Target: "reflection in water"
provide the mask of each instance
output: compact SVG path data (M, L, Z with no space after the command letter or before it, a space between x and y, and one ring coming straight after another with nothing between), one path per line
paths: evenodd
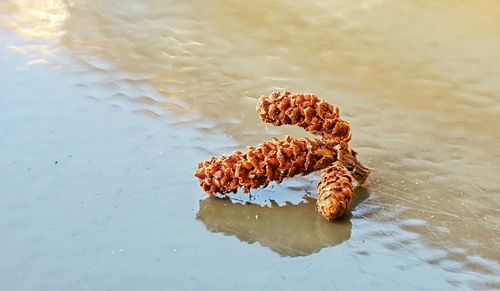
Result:
M250 243L258 242L262 245L269 248L282 256L305 256L319 251L324 248L337 245L349 239L351 235L352 226L349 215L333 223L325 220L315 209L315 199L310 199L297 205L289 204L280 207L274 203L270 207L253 204L245 204L233 203L226 199L219 199L210 197L200 202L200 207L197 217L212 232L235 236L240 240ZM354 192L352 209L369 196L367 190L359 187Z

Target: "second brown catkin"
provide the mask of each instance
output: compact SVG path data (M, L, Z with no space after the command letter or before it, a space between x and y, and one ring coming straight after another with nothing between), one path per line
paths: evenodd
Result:
M317 200L316 205L317 209L322 215L322 216L328 220L333 220L344 215L350 206L353 192L353 179L349 171L340 161L336 161L333 165L325 169L321 177L317 190Z
M336 161L339 155L333 144L320 140L304 138L295 139L287 135L284 140L273 139L265 142L255 147L247 147L246 152L236 151L229 156L215 157L200 163L195 173L203 190L209 194L213 195L217 193L223 194L235 192L241 187L247 192L252 188L266 187L272 180L280 183L283 179L297 175L304 175L326 168Z
M284 92L274 92L267 96L260 96L257 107L257 111L261 120L274 125L279 126L286 124L291 125L297 125L314 134L322 137L335 143L344 142L348 142L351 138L349 122L341 119L338 107L330 104L314 95L310 94L294 94L286 91Z

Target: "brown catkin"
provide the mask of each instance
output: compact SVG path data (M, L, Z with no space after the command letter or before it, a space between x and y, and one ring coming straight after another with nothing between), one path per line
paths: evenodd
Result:
M247 147L246 152L236 151L229 156L215 157L200 163L194 175L199 179L200 185L205 192L212 195L219 193L223 194L232 192L234 193L242 186L247 193L251 188L265 187L272 181L280 182L285 178L292 177L299 174L303 175L326 168L336 161L338 155L337 150L333 144L322 140L303 138L295 139L287 135L284 140L273 139L265 142L255 147Z
M265 142L255 147L247 147L246 152L236 151L229 156L213 157L206 161L199 163L195 175L199 180L200 185L204 191L211 195L232 193L236 193L239 188L243 188L246 193L253 188L266 187L272 180L280 183L283 179L297 175L305 175L317 170L325 169L317 188L317 209L327 220L332 220L342 216L350 207L353 190L353 178L357 180L360 185L364 183L371 171L359 162L356 151L349 149L348 144L351 138L349 123L340 118L338 107L330 104L311 94L293 94L286 91L273 93L268 96L263 96L258 100L257 111L262 121L279 126L284 124L300 126L313 134L321 136L323 139L293 138L287 135L284 140L273 139Z
M328 220L333 220L342 216L347 210L350 207L353 190L353 184L352 186L353 179L348 169L339 160L332 165L324 170L317 188L317 204L316 202L317 210Z
M349 122L340 119L339 110L337 106L332 105L312 94L294 94L286 91L284 92L275 92L267 96L260 97L257 107L258 113L262 121L278 126L286 124L291 125L297 125L316 135L320 135L325 139L332 141L335 143L344 142L348 142L351 138Z

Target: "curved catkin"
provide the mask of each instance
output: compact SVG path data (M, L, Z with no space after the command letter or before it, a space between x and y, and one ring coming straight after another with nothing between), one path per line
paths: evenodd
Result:
M255 147L247 147L245 152L237 151L228 156L213 157L199 164L194 174L199 180L201 188L210 195L236 193L240 187L247 193L253 188L265 187L272 181L279 183L284 179L298 175L305 175L315 171L325 169L317 188L317 209L327 220L333 220L342 216L349 209L353 192L353 179L357 180L360 185L364 183L370 174L370 169L361 164L357 158L357 152L349 148L348 143L351 139L350 126L348 122L341 119L338 108L311 94L294 94L286 92L276 92L260 98L257 107L259 117L265 122L279 126L285 124L299 126L322 138L318 139L301 138L297 139L287 136L282 140L274 139L265 142Z
M341 162L337 161L331 166L325 169L317 188L317 196L316 209L328 220L333 220L342 216L348 209L350 207L353 190L353 184L352 186L353 179L350 172Z
M266 187L272 180L280 183L283 179L297 175L305 175L317 170L326 168L336 161L338 156L337 149L330 143L320 140L304 138L295 139L287 135L284 140L273 139L265 142L255 147L247 147L246 152L237 151L229 156L215 157L200 163L194 175L199 179L200 185L205 192L212 195L219 193L223 194L235 192L241 187L247 192L252 188Z
M286 91L284 92L275 92L267 96L260 96L257 107L257 111L261 120L265 122L278 126L286 124L291 125L297 125L314 134L321 136L325 139L333 141L334 143L347 142L351 139L350 128L349 123L340 118L338 107L330 104L314 95L310 94L294 94Z

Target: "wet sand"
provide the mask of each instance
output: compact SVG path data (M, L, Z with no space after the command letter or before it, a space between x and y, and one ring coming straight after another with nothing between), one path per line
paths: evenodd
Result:
M236 4L223 1L182 3L150 0L135 5L121 1L56 1L42 2L10 0L0 3L0 147L0 217L0 284L10 290L58 290L263 289L368 289L500 289L499 215L500 137L500 5L493 1L447 1L436 4L376 1L317 3L254 2ZM353 144L373 173L365 187L357 189L355 207L350 216L334 224L322 220L309 197L314 194L318 176L299 178L246 195L238 194L230 200L207 199L192 175L198 161L279 135L305 136L302 130L290 127L273 127L260 122L254 110L257 97L281 89L312 92L341 107L342 116L352 123Z

